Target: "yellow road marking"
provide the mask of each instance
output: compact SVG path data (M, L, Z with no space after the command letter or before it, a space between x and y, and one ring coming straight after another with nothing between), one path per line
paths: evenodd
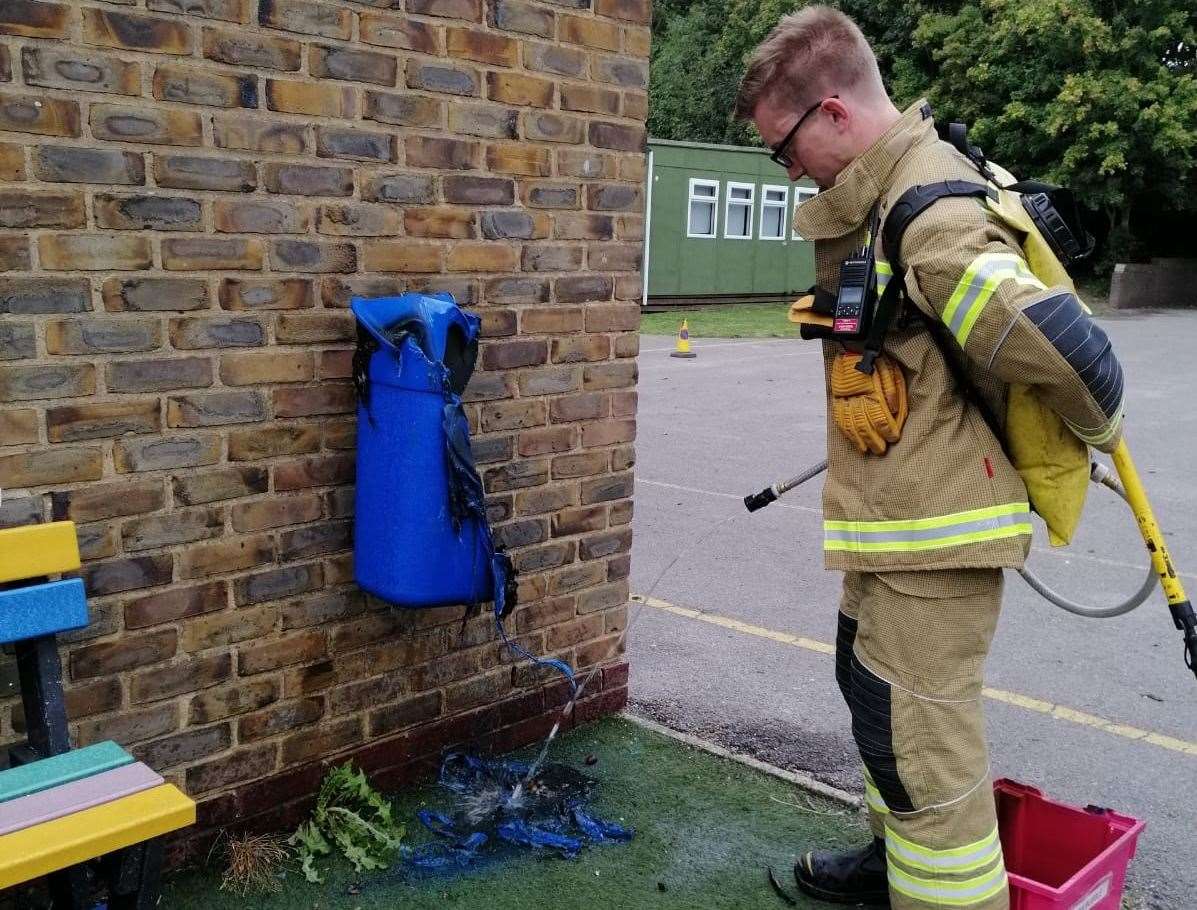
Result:
M1197 744L1155 732L1115 722L1068 707L1014 692L985 686L982 691L985 697L1067 722L1087 727L1130 740L1145 742L1167 750L1197 756ZM660 611L722 627L753 636L823 654L834 655L836 649L832 644L755 625L715 613L678 606L657 598L633 595L631 600Z

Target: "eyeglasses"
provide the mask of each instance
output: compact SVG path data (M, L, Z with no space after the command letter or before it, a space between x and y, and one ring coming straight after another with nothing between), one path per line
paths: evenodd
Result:
M786 150L793 140L799 129L809 116L821 107L824 102L829 98L824 98L809 108L799 119L779 143L771 147L770 160L787 170L793 166L794 162ZM836 94L828 97L831 98L839 98Z

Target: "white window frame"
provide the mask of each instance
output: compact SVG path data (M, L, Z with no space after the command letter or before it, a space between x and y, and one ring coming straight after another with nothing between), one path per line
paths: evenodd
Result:
M812 198L819 193L817 189L811 187L799 186L794 186L794 199L793 204L795 213L800 204L807 199ZM791 239L795 241L805 241L805 238L800 235L797 231L793 229L793 216L791 216Z
M789 211L789 187L782 185L763 185L762 190L759 225L758 226L758 239L765 241L786 241L787 217ZM767 210L781 208L781 233L775 236L765 234L765 216ZM780 191L782 195L781 201L769 201L769 191Z
M720 181L702 178L689 178L688 193L686 207L686 237L697 239L718 239L718 225ZM691 211L692 205L695 201L709 203L712 207L712 233L696 233L692 232ZM712 187L715 191L714 196L695 195L694 190L696 186Z
M755 195L756 185L751 183L728 181L724 210L724 227L723 238L731 240L752 240L755 209ZM740 207L747 205L748 209L747 228L747 235L732 235L728 233L728 226L730 222L730 212L733 205ZM747 189L749 194L747 200L738 199L733 201L732 194L732 189Z

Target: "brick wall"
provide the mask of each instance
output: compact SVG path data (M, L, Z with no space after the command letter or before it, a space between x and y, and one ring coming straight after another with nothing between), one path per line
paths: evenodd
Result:
M627 677L612 649L624 621L629 560L648 41L648 0L370 0L354 3L301 0L4 0L0 10L0 516L6 524L61 518L77 522L93 623L63 644L68 703L77 744L113 737L204 801L208 824L250 817L310 792L324 757L349 754L396 783L450 742L512 746L538 735L564 692L507 661L485 616L471 622L459 639L460 609L396 613L362 595L350 581L354 451L350 295L447 289L482 315L485 337L468 407L497 532L522 574L522 606L512 622L525 646L585 666L613 662L594 687L589 714L622 705ZM0 702L0 743L20 738L22 715L12 697ZM13 670L0 655L0 695L13 692Z

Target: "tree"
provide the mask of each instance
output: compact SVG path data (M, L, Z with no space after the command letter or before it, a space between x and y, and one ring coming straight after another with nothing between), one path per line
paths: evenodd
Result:
M1103 213L1113 229L1114 251L1120 255L1137 248L1131 237L1159 246L1150 229L1161 213L1197 212L1197 6L1160 0L841 0L837 4L856 20L874 45L884 76L899 107L925 96L932 102L938 121L959 120L970 124L970 136L989 156L1020 177L1038 177L1072 187L1084 205ZM782 16L804 5L803 0L659 0L664 28L657 30L652 65L650 132L656 137L742 144L759 141L749 126L732 122L729 114L746 58Z
M1196 211L1193 193L1197 179L1197 12L1179 10L1163 0L1144 0L1120 4L1098 0L981 0L948 12L924 11L912 35L913 52L895 70L894 94L907 99L925 91L940 119L968 122L972 139L991 157L1020 176L1037 176L1072 188L1086 206L1104 213L1113 229L1112 242L1118 254L1127 252L1132 215L1147 210Z

